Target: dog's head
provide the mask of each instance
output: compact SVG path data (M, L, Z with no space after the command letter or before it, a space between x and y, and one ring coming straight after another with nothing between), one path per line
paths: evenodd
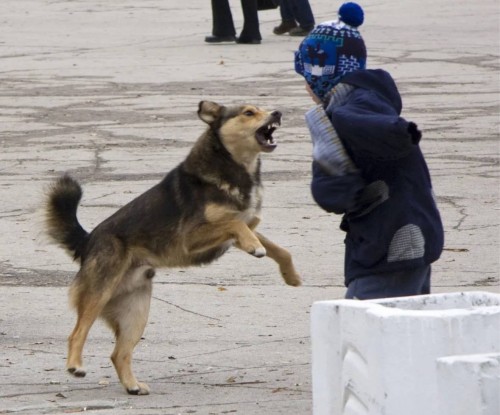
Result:
M201 120L208 124L220 139L223 145L236 160L243 160L254 157L261 152L271 152L276 148L277 144L273 137L273 132L281 125L281 113L278 111L267 112L253 105L247 105L227 107L208 101L200 101L198 113Z

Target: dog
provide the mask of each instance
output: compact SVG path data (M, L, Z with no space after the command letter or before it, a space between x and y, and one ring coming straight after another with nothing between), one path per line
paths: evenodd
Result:
M209 126L195 143L186 158L157 184L121 208L88 233L77 220L77 209L82 196L82 189L78 182L67 174L59 177L47 191L46 224L48 235L81 265L70 287L70 300L77 313L77 322L68 340L67 370L78 378L86 375L82 362L82 352L89 330L97 318L102 318L115 333L116 343L111 358L121 383L130 395L149 395L149 386L136 380L131 365L133 350L143 334L148 318L152 293L152 281L156 268L197 266L210 263L234 246L258 258L268 256L278 264L282 276L287 285L298 286L302 282L294 267L290 253L255 231L260 219L262 200L261 165L260 154L273 152L277 145L272 134L281 124L281 113L277 111L267 112L253 105L225 106L209 101L200 101L197 116Z

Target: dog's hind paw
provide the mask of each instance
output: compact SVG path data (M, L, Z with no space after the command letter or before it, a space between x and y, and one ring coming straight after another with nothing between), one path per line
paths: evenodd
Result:
M84 377L86 376L86 372L84 368L80 367L78 368L74 367L70 367L67 369L69 373L76 377Z
M127 392L132 395L148 395L150 392L149 388L147 384L138 382L136 386L132 388L127 388Z

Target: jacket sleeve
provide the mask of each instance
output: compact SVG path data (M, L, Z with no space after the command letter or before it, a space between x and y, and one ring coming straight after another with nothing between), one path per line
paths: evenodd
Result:
M341 175L355 172L358 170L352 161L334 128L331 121L325 111L321 104L309 110L305 115L306 123L309 129L313 146L313 160L319 164L325 171L331 175Z
M313 160L312 168L313 170L313 178L311 184L311 192L315 201L321 208L330 213L343 214L356 208L357 199L359 194L365 186L364 180L358 172L341 175L333 176L324 171L320 164Z

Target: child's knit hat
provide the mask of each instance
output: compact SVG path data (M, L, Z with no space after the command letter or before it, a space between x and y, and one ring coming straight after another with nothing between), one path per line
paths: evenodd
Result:
M346 74L366 67L366 61L367 57L365 44L357 28L364 22L364 14L362 8L357 3L349 2L342 5L339 10L339 21L327 22L323 23L314 28L302 42L295 54L295 71L304 77L314 93L322 100L340 80Z

